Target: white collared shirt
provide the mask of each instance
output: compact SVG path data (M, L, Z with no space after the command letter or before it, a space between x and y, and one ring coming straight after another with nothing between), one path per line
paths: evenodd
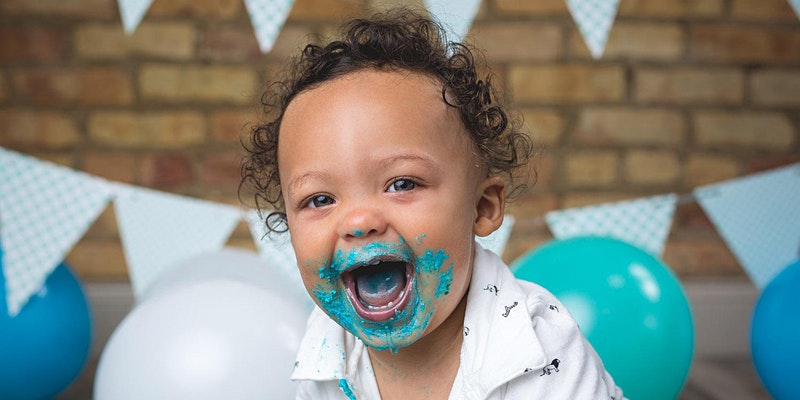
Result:
M574 320L562 304L550 293L536 284L515 279L509 268L493 253L476 245L474 267L468 294L459 367L449 399L529 399L566 400L623 399L622 392L616 386L594 350L580 332ZM306 334L301 344L292 379L301 381L298 388L297 399L341 399L378 400L380 396L365 344L331 320L320 308L315 308L308 320Z

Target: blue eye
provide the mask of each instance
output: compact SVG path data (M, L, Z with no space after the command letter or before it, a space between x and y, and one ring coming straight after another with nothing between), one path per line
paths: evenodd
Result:
M387 190L389 192L396 192L409 191L414 189L418 186L414 181L407 179L397 179L391 183Z
M332 197L325 195L316 195L308 199L306 203L306 207L313 208L318 208L327 206L331 205L335 202Z

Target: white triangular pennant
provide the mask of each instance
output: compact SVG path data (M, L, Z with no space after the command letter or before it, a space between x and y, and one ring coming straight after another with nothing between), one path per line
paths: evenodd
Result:
M67 254L105 208L111 196L111 186L107 181L73 170L0 148L0 232L4 249L3 271L6 281L6 293L9 315L16 315L32 295L40 289L49 275L63 260Z
M580 32L594 59L599 59L602 55L617 12L619 0L567 0L567 4L571 14L578 27Z
M231 206L145 189L122 185L118 185L117 195L114 203L121 238L134 292L139 300L147 289L158 277L181 261L199 254L220 249L226 242L236 225L241 219L241 211Z
M479 9L482 0L425 0L425 5L429 13L445 27L448 31L449 41L456 42L462 42L466 36Z
M695 189L694 193L698 201L741 264L758 288L763 289L776 274L798 257L800 248L800 162L793 165Z
M289 284L304 292L306 291L300 275L296 260L296 256L291 243L291 238L289 232L281 233L268 233L265 223L257 211L251 211L246 218L249 225L252 236L260 255L272 265L276 266L287 279Z
M790 5L791 5L794 10L796 15L800 18L800 0L789 0Z
M153 1L154 0L118 0L118 5L123 26L125 33L129 35L133 33L140 23Z
M545 216L547 224L556 238L563 239L572 237L592 235L615 238L627 242L644 250L657 257L661 256L668 236L678 197L674 194L668 194L653 197L549 212Z
M272 48L282 27L286 20L295 0L245 0L245 4L262 53L268 53Z
M505 215L503 222L499 228L491 234L485 237L477 237L476 240L484 248L493 252L498 255L502 256L508 241L510 234L515 222L515 218L510 215Z

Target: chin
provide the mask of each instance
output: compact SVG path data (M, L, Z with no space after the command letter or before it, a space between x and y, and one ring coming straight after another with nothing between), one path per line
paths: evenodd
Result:
M330 263L319 269L319 275L322 279L311 292L317 303L332 319L371 348L378 350L388 350L395 353L400 349L411 345L420 339L427 330L437 308L448 296L453 277L453 264L443 250L427 250L416 256L404 241L397 243L374 243L346 252L339 252Z
M384 320L373 320L365 319L358 311L359 307L353 305L351 297L346 294L346 290L335 290L325 291L318 288L312 292L320 307L337 323L362 341L366 346L378 350L388 350L395 353L400 349L413 344L422 337L429 325L434 313L433 303L422 300L417 290L410 290L408 296L405 307L401 310L395 310L393 316Z

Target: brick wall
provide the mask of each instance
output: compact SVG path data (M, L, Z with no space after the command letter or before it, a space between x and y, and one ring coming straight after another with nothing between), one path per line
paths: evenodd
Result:
M800 23L786 0L623 0L603 58L593 61L562 0L485 0L468 39L484 49L497 78L543 149L536 161L539 174L538 185L510 209L520 219L504 258L509 261L551 237L540 217L549 210L673 192L685 194L697 186L800 161ZM235 205L241 155L238 138L258 116L257 95L289 55L308 40L328 36L344 17L364 15L370 7L381 7L398 1L360 0L298 0L271 54L260 53L242 0L156 0L133 36L124 35L115 0L3 0L0 4L0 145L109 179ZM744 278L742 270L696 203L679 206L664 259L684 278ZM111 206L67 258L85 280L124 280L128 277ZM253 248L243 223L230 243Z

